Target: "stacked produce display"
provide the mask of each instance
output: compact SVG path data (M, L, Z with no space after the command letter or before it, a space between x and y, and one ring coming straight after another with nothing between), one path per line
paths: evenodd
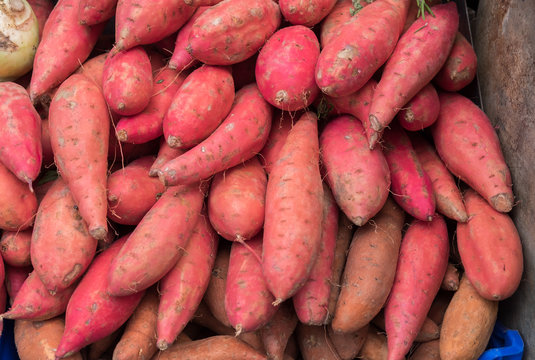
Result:
M485 113L461 91L475 79L477 60L469 41L459 32L459 14L455 2L412 0L79 0L0 0L2 13L23 11L35 25L20 32L40 32L38 45L22 57L8 41L0 41L0 189L0 281L0 306L10 299L2 319L15 319L15 340L20 359L388 359L476 359L484 352L496 320L499 302L511 296L519 285L523 270L522 244L509 214L514 205L511 177L495 131Z

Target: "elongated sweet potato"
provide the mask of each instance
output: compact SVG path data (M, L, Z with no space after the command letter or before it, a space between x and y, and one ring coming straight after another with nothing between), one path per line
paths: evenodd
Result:
M307 27L311 27L317 24L331 12L337 1L338 0L313 0L309 1L291 0L279 0L279 4L281 12L285 19L292 24L297 25L303 25Z
M340 208L352 222L359 226L363 225L371 218L378 213L385 203L389 193L391 177L387 161L381 150L377 149L370 150L364 130L360 122L355 117L344 115L334 119L327 124L320 137L321 156L326 172L326 179Z
M441 93L439 97L441 106L438 120L431 129L437 152L451 172L465 182L490 203L492 207L501 212L508 212L512 209L514 201L510 171L504 159L496 132L489 119L483 111L467 98L459 94L453 93Z
M0 241L0 252L4 262L12 266L26 266L31 265L30 248L32 232L32 228L28 230L20 231L3 231Z
M271 129L266 143L260 153L260 159L267 174L270 173L274 163L278 160L280 151L284 144L287 136L293 124L294 120L298 119L300 115L296 116L289 112L279 111L274 111Z
M443 218L438 214L429 222L414 219L403 238L400 251L394 284L385 306L385 324L388 341L388 360L402 360L408 352L422 325L433 301L439 289L447 267L449 252L449 242L446 224Z
M426 317L416 336L414 342L425 342L434 340L439 338L440 333L440 329L438 325L430 317ZM374 317L371 323L381 330L385 330L385 318L384 311L380 311L378 315Z
M482 197L472 190L467 190L464 195L469 220L465 223L457 223L457 244L466 275L474 287L482 297L491 300L502 300L512 295L518 287L522 278L523 268L523 252L519 234L514 223L509 215L501 213L492 208Z
M250 84L239 90L236 94L234 103L228 115L213 133L200 143L188 151L167 163L164 167L160 178L168 185L189 184L203 180L219 172L230 168L251 158L262 149L267 140L270 130L272 118L272 108L263 98L255 84Z
M401 126L408 131L418 131L430 126L437 120L440 108L440 102L436 90L431 83L428 83L399 111L396 117Z
M287 301L279 305L276 312L271 319L271 321L259 330L268 358L274 360L282 360L284 357L286 347L290 338L294 332L299 320L296 315L291 302Z
M279 303L293 296L306 281L315 262L320 247L323 192L319 167L319 142L317 136L317 118L315 114L307 112L298 120L290 131L280 154L279 161L274 165L268 181L266 196L266 204L264 228L263 271L268 287Z
M58 171L65 180L80 211L80 215L87 222L90 234L97 239L105 239L107 232L107 223L106 219L107 207L106 193L107 161L110 123L107 106L103 96L97 85L84 75L78 74L73 74L60 86L51 103L49 113L49 123L51 142ZM74 123L71 119L78 119Z
M184 150L180 149L172 148L168 145L166 141L162 138L160 142L160 145L157 156L149 171L149 176L153 177L157 177L159 172L161 171L163 167L166 163L184 153Z
M390 198L376 217L365 225L357 229L353 237L349 250L342 280L340 293L336 307L335 313L331 326L337 332L352 333L360 329L370 322L379 312L386 301L392 287L394 280L399 250L402 236L401 231L404 224L404 211Z
M274 106L285 111L293 111L306 108L316 99L320 91L315 82L315 65L320 52L319 41L312 30L302 25L295 25L278 30L269 38L259 53L255 69L256 82L260 91L265 99Z
M28 184L21 181L0 162L0 189L9 189L9 191L2 191L0 194L0 229L10 231L18 231L26 229L32 225L37 209L37 200L35 195L28 186Z
M79 3L78 14L78 18L81 24L89 25L89 26L104 22L108 20L114 16L117 4L117 0L81 0Z
M33 230L31 242L31 260L36 272L48 291L52 293L63 290L73 285L76 280L82 276L95 256L98 241L90 235L87 225L82 218L74 199L72 193L63 179L58 178L52 187L46 194L39 207Z
M444 65L432 81L443 90L453 92L460 90L472 82L476 75L477 69L477 57L473 48L466 38L459 32L457 32L453 46L447 59Z
M338 0L332 9L323 20L321 23L320 36L320 43L322 48L339 34L339 29L357 13L357 9L354 5L352 0ZM363 7L369 4L366 0L361 0L357 3Z
M230 247L224 247L225 243L222 242L217 254L208 287L204 296L204 301L213 316L223 325L231 328L231 326L225 309L225 305L224 301L230 256Z

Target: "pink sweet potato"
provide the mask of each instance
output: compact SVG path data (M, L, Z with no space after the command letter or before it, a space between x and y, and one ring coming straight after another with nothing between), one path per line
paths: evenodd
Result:
M459 17L455 3L450 3L433 6L434 16L428 16L425 20L421 18L417 19L406 32L400 38L391 57L387 61L380 80L375 91L370 108L369 120L375 133L370 137L370 147L374 147L384 129L388 126L400 109L424 87L438 72L445 62L453 44L458 27Z
M85 272L95 255L97 244L97 240L90 235L88 227L82 218L71 192L63 179L58 178L52 187L46 194L39 207L34 226L31 243L31 260L36 272L45 286L51 293L63 290L72 285Z
M279 6L271 0L249 0L246 4L240 0L225 0L208 9L195 21L190 33L187 51L195 58L206 64L213 65L228 65L240 62L250 57L259 50L280 25L281 19Z
M82 0L79 2L78 15L79 23L91 26L97 24L107 21L115 15L117 0Z
M447 59L444 65L432 81L443 90L454 92L460 90L472 82L476 75L477 69L477 57L473 48L466 38L459 32L457 32L453 46Z
M307 27L311 27L317 24L328 15L335 5L338 0L311 0L307 1L293 0L279 0L280 11L286 20L292 24L297 25L303 25Z
M132 233L110 266L108 291L114 296L123 296L144 290L158 281L175 265L187 243L200 215L203 202L203 194L198 183L187 186L178 186L168 188L155 204L146 214Z
M65 180L80 211L80 215L87 222L90 234L97 239L105 239L107 232L107 225L106 214L107 210L106 191L107 163L110 121L105 100L98 86L88 78L80 74L74 74L62 83L55 95L50 106L49 123L51 142L58 171Z
M335 5L329 13L323 20L321 24L320 35L320 43L322 48L339 34L339 29L354 16L356 16L357 11L352 0L338 0ZM369 4L366 0L359 0L358 4L363 7Z
M16 296L18 292L29 275L33 270L32 266L16 267L5 264L5 284L7 293L11 303Z
M449 240L445 221L440 215L436 215L431 222L421 221L416 219L412 222L404 236L401 246L394 284L385 307L385 324L388 341L388 360L404 359L419 331L424 321L432 303L439 289L447 267L449 252Z
M87 59L103 28L102 24L92 27L78 23L78 0L60 0L53 9L45 25L42 36L34 60L32 76L29 90L30 98L34 101L40 96L61 83Z
M449 291L457 291L459 286L460 277L459 270L453 264L449 263L443 280L441 285L441 289Z
M22 181L28 183L31 188L33 182L37 177L41 169L42 157L41 132L41 118L33 106L25 89L21 86L12 82L2 82L0 85L0 97L2 100L0 104L0 161Z
M394 200L408 213L417 219L431 221L435 211L435 198L431 180L424 170L413 148L409 138L402 128L397 123L393 123L391 128L384 133L384 154L389 167L392 181L391 188Z
M150 60L145 50L142 47L138 46L117 54L113 56L109 55L106 60L103 71L103 82L102 89L107 103L112 111L118 114L127 116L136 114L142 111L149 103L153 92L153 81L152 70Z
M264 222L265 208L265 199L267 183L267 176L257 157L253 157L243 164L239 164L229 170L216 174L212 182L208 199L208 215L211 223L218 234L230 241L242 241L250 239L261 231Z
M28 0L27 2L29 3L37 19L39 26L39 33L41 37L46 22L55 5L54 0Z
M296 315L291 302L287 301L279 305L276 312L271 319L271 321L259 330L268 358L274 360L282 360L284 356L287 345L298 323L298 319Z
M214 132L199 144L166 164L160 176L168 185L189 184L208 178L216 173L230 168L251 158L262 149L266 142L270 131L272 116L272 108L263 98L255 84L251 84L244 87L237 92L234 102L229 114Z
M149 176L148 172L155 158L151 156L147 156L138 159L130 163L125 167L114 172L108 178L107 195L108 193L108 217L112 220L120 224L131 225L137 225L145 215L156 202L158 198L165 190L163 184L156 178Z
M112 333L125 323L132 314L144 295L144 290L131 295L116 297L108 294L108 274L113 259L117 256L119 251L126 241L126 236L114 242L108 249L97 256L72 295L67 306L65 320L65 331L55 353L57 359L65 357L87 345L103 338Z
M219 125L228 114L233 104L235 95L233 78L229 67L218 67L205 65L195 70L187 76L182 85L174 95L163 120L163 130L164 136L170 146L185 149L193 147L208 137Z
M360 89L386 61L392 52L401 33L409 4L409 0L393 0L389 1L377 1L365 7L360 11L358 16L352 17L343 27L343 32L323 47L316 65L316 81L322 92L330 96L337 97L350 94Z
M112 52L117 52L126 50L134 47L138 45L151 44L156 42L177 31L191 16L195 12L195 7L188 5L184 0L118 0L115 19L116 23L115 30L115 34L116 44Z
M302 25L296 25L283 28L274 33L267 41L260 51L256 62L255 75L259 90L267 101L274 106L285 111L294 111L308 107L316 98L320 92L315 81L315 64L320 53L319 42L316 36L312 30Z
M501 212L508 212L512 209L514 201L511 176L508 166L505 162L498 137L494 128L486 114L471 101L467 98L461 95L453 93L443 93L439 95L441 106L438 120L431 129L437 152L449 170L476 191L484 198L497 210Z
M157 333L157 347L161 350L166 350L175 340L194 315L208 286L218 246L218 238L205 216L201 216L192 232L184 253L174 266L162 279L159 285L160 301L158 310Z
M37 200L35 194L30 189L27 184L20 180L2 164L0 162L0 189L6 189L0 193L0 229L10 231L18 231L26 229L32 225L37 208Z
M299 116L294 116L291 112L278 111L274 111L271 129L266 143L260 152L260 159L267 174L271 172L273 165L278 159L280 151L284 144L287 136L293 124L294 120L298 120Z
M411 135L411 142L424 171L429 177L432 182L432 186L436 201L436 207L437 211L451 219L461 222L466 222L468 218L466 212L465 206L463 202L461 193L453 177L435 151L432 145L427 142L423 137L415 135Z
M266 204L264 230L263 263L263 273L271 292L276 298L277 304L291 297L302 287L308 277L317 257L321 244L321 229L323 194L319 164L319 145L317 133L317 118L315 114L307 112L298 120L290 131L280 154L279 161L274 165L268 181L266 196Z
M84 75L88 77L95 82L96 85L102 90L102 84L104 67L108 54L109 53L104 53L93 57L87 60L77 69L75 73L79 73Z
M159 172L163 169L163 167L166 163L184 153L184 150L173 148L172 149L162 137L160 144L159 150L156 158L149 171L149 176L153 177L157 177Z
M401 126L406 130L411 131L418 131L430 126L437 120L440 107L440 104L437 92L431 83L428 83L399 111L396 117Z
M523 268L523 252L519 234L514 223L508 214L501 213L492 208L482 197L472 190L467 190L464 195L465 202L469 220L465 223L457 223L457 244L466 275L479 294L486 299L496 301L510 297L517 289L522 278Z
M3 231L0 241L0 252L4 262L12 266L26 266L31 265L30 250L30 246L32 234L32 229L21 231Z
M340 208L352 222L359 226L364 224L382 208L388 196L389 192L391 177L387 161L381 150L377 149L370 150L362 124L355 118L349 115L343 115L334 119L327 124L320 137L321 156L326 172L326 179Z

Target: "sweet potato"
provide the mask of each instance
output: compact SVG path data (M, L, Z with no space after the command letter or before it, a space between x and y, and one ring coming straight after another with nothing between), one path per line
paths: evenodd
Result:
M414 341L417 342L425 342L434 340L439 338L440 330L439 326L433 320L428 317L426 317L421 327L418 332ZM385 318L384 311L380 311L378 315L374 317L371 323L375 325L378 329L383 330L385 329Z
M316 81L322 92L330 96L337 97L350 94L360 89L386 61L394 49L404 24L409 4L408 0L395 0L393 1L377 1L365 7L360 11L358 16L352 17L344 26L340 34L324 45L316 65Z
M502 300L511 296L516 290L521 282L523 270L523 252L519 234L514 223L509 215L501 213L495 210L479 195L474 191L469 189L464 194L465 202L469 219L467 223L457 223L457 244L466 275L474 287L481 296L489 300Z
M229 241L242 241L250 239L261 231L264 222L266 189L267 185L267 176L257 157L255 156L243 164L239 164L229 170L216 174L211 184L207 207L210 221L216 232Z
M415 338L423 323L433 301L439 289L447 267L449 252L449 240L445 221L440 215L436 214L431 222L414 219L403 238L401 245L394 283L388 299L385 305L385 324L388 341L388 360L403 359L408 352Z
M333 265L337 238L339 209L327 184L323 182L323 216L322 223L321 244L318 256L306 282L297 292L292 298L295 310L300 322L310 325L325 325L329 324L329 314L328 304L332 287Z
M185 79L185 75L180 74L173 70L165 68L155 75L151 98L147 106L139 113L129 117L124 117L119 120L116 126L117 136L120 141L136 144L143 143L153 140L163 135L163 120L173 98Z
M107 352L117 343L117 340L122 330L120 327L119 329L110 334L103 338L94 342L94 343L90 344L87 353L87 360L98 360L102 359Z
M129 295L118 297L113 296L108 293L108 275L113 258L117 256L119 251L126 241L126 236L114 242L108 249L98 255L92 263L86 274L76 288L67 305L65 320L65 331L55 353L56 359L68 356L85 346L107 336L112 333L125 323L134 311L144 294L144 291Z
M150 141L146 143L138 144L123 143L119 141L116 135L113 131L110 131L109 138L108 159L111 165L120 164L123 166L131 161L141 157L150 155L153 156L158 152L160 141L157 139Z
M287 111L294 111L306 108L316 99L320 91L315 82L315 65L320 52L319 41L312 30L302 25L295 25L278 30L269 38L259 53L255 69L255 76L258 87L263 96L269 103L278 108Z
M368 334L368 325L366 325L359 330L353 333L335 333L332 327L328 327L328 331L329 337L333 345L341 360L351 360L356 358L365 342Z
M157 352L156 341L157 339L156 326L158 315L158 311L159 297L155 287L147 290L143 298L126 324L125 330L115 348L113 352L113 360L148 360Z
M55 3L51 0L28 0L27 2L31 7L38 21L40 38L41 38L44 26L49 16L55 5Z
M107 161L109 138L109 116L105 100L98 86L82 74L74 74L62 83L51 102L49 116L49 123L51 142L55 157L55 161L59 172L68 185L76 204L80 210L80 215L87 222L90 234L97 239L105 239L107 231L106 214L107 210L106 191ZM74 123L71 119L78 119Z
M57 317L52 319L41 321L19 320L15 321L14 335L15 343L20 360L56 360L55 352L64 331L65 324L63 317ZM83 358L79 351L64 359L68 360L82 360Z
M212 315L222 324L230 328L231 326L225 309L225 305L224 301L230 256L230 247L224 247L225 243L223 242L218 250L208 287L205 293L204 300Z
M441 360L440 355L439 349L440 339L434 340L419 344L409 358L411 360Z
M365 225L357 229L353 237L350 247L341 284L341 288L332 323L332 327L336 332L353 333L368 324L379 312L385 303L393 285L400 245L402 237L401 231L404 224L404 212L390 198L378 215Z
M445 291L441 289L435 298L427 315L432 321L439 326L442 324L443 318L448 305L454 293L449 291Z
M9 310L2 314L2 318L13 319L21 319L37 321L45 320L53 318L64 313L68 302L74 290L75 284L69 287L52 295L48 291L34 270L26 279L17 293Z
M28 183L31 189L33 182L37 177L41 169L42 157L41 132L41 118L33 106L25 89L21 86L12 82L2 82L0 85L0 97L2 101L0 105L0 138L2 145L0 148L0 161L22 181Z
M92 27L80 24L78 20L78 0L60 0L53 9L45 25L40 42L35 55L29 92L31 100L34 101L40 96L61 83L87 59L103 28L103 24Z
M409 138L403 129L397 123L393 123L390 129L385 132L383 137L384 141L384 147L383 152L389 167L391 176L391 190L394 199L407 213L420 220L427 221L431 221L435 211L436 204L431 179L424 170L416 154Z
M137 225L156 202L159 196L165 191L165 187L157 178L149 177L148 172L155 159L153 156L146 156L133 161L125 167L114 172L108 177L108 218L120 224L131 225Z
M93 57L85 61L75 72L76 73L82 74L88 77L95 82L96 85L102 90L102 84L104 67L108 54L109 53L104 53Z
M213 65L228 65L238 63L252 56L259 50L280 25L281 19L279 6L271 0L267 1L261 0L250 0L246 4L239 0L225 0L206 10L194 23L190 33L187 51L195 58L206 64Z
M137 114L143 110L149 104L153 90L153 81L152 70L149 58L146 52L141 46L138 46L119 53L113 56L109 55L106 60L103 71L103 82L102 89L107 103L112 111L118 114L126 116Z
M457 32L453 46L447 59L444 65L432 81L442 89L447 91L454 92L460 90L472 82L476 75L477 69L477 57L473 48L466 38L459 32Z
M52 293L66 289L75 283L78 278L82 276L95 256L98 241L92 237L74 201L72 193L63 179L58 178L52 187L46 194L39 207L32 234L30 254L32 263L36 272L48 291Z
M411 1L402 33L405 33L408 29L414 22L416 20L420 17L424 18L432 15L427 11L420 15L420 6L419 2L415 1ZM426 0L425 3L430 7L443 3L441 0Z
M157 177L159 172L161 171L163 166L169 161L175 158L184 153L184 150L181 149L171 148L163 138L160 140L160 145L157 156L149 171L149 176L153 177Z
M115 14L117 0L82 0L79 2L78 13L78 19L81 24L89 25L89 26L101 23L106 21L112 18Z
M37 200L35 195L28 186L28 184L21 181L0 162L0 189L9 189L9 191L2 191L0 195L0 229L7 231L18 231L23 230L31 226L37 209Z
M178 30L191 16L195 12L195 7L188 5L184 0L118 0L115 19L116 24L115 29L115 35L116 43L111 53L114 53L130 49L138 45L152 44L162 39Z
M205 299L203 298L196 311L191 321L191 323L198 325L202 327L202 329L207 329L218 335L235 335L235 330L229 325L225 325L217 319L213 315L208 307ZM220 301L223 303L222 309L224 310L224 301ZM185 330L189 330L187 326ZM181 335L185 333L182 331Z
M512 190L512 182L509 168L505 162L498 137L494 128L486 114L471 101L467 98L461 95L453 93L441 93L439 96L441 107L438 120L431 129L436 149L442 159L449 170L476 191L484 198L497 210L501 212L508 212L512 209L514 201Z
M21 231L3 231L0 241L0 252L4 262L12 266L26 266L31 265L30 248L32 229Z
M41 134L42 156L42 167L49 168L54 165L54 156L51 144L50 138L49 123L48 118L41 120Z
M33 270L32 266L16 267L5 264L5 280L6 290L9 297L11 303L16 296L25 280L26 280L28 276Z
M347 22L351 20L353 16L356 16L357 10L352 0L338 0L332 9L322 21L320 31L320 43L322 48L339 34L339 29ZM359 0L358 3L362 8L370 3L365 0Z
M427 142L424 138L418 135L411 134L411 143L424 172L428 175L432 183L432 187L436 203L436 210L440 213L450 218L459 222L466 222L468 218L463 200L462 195L452 175L448 170L436 152L432 145Z
M418 131L430 126L437 120L440 107L440 104L437 91L436 90L431 83L428 83L400 110L396 116L399 123L405 130L412 131Z
M234 103L228 115L213 133L196 146L166 164L160 177L167 185L190 184L207 178L219 172L230 168L251 158L263 148L269 134L272 118L272 108L263 98L255 84L250 84L239 90L236 94Z
M280 11L285 19L293 25L303 25L307 27L311 27L317 24L331 12L337 1L338 0L314 0L310 1L290 0L279 0Z
M158 337L157 346L160 350L165 350L172 344L193 316L202 299L208 285L213 267L218 245L218 237L206 218L201 216L192 232L184 253L174 266L162 279L159 284L160 300L158 310L157 333Z
M448 265L444 278L442 282L441 287L443 290L452 291L457 291L459 286L459 271L453 264L449 263L448 264Z
M372 326L370 326L364 343L359 354L358 358L364 360L387 360L388 352L387 339L383 332L379 332Z
M260 332L266 353L269 359L276 360L282 360L284 357L286 347L291 336L293 334L298 323L298 319L296 315L291 302L287 301L279 305L276 312L271 319L271 321L259 330Z
M252 56L242 61L231 66L235 87L236 91L247 85L251 83L256 83L255 72L256 63L258 56L258 52Z
M263 259L263 273L269 289L279 303L293 296L303 285L308 277L320 250L323 192L319 164L319 144L317 134L317 118L314 113L306 112L293 126L280 153L279 161L273 166L267 185L264 230Z
M483 352L487 345L494 327L497 318L498 306L498 302L485 299L479 295L477 289L473 287L467 276L462 277L459 288L455 293L446 311L441 329L440 340L440 359L444 360L469 359L477 359Z
M359 226L363 225L371 218L378 213L385 203L389 193L391 177L387 161L381 150L376 148L370 151L363 127L357 119L349 115L342 115L329 122L324 129L320 137L321 156L326 172L326 179L340 208L353 223Z
M172 147L187 149L192 147L205 139L215 130L228 114L233 104L235 95L233 78L229 68L204 65L187 76L183 83L173 97L163 120L163 134L168 143Z
M295 117L291 112L278 111L274 111L271 129L266 143L260 152L260 159L267 174L270 173L274 163L278 160L280 151L293 124L294 120L298 119L300 115Z
M370 137L370 147L374 147L382 132L390 123L401 108L423 88L438 72L445 62L453 44L458 27L459 17L455 3L435 5L432 10L435 16L428 16L425 20L421 18L417 19L405 33L400 38L391 56L387 61L380 80L375 90L370 108L369 120L375 133Z
M332 342L327 333L326 327L322 326L313 326L300 323L297 326L296 333L300 351L304 360L313 360L317 359L328 360L338 360L339 356L336 351Z

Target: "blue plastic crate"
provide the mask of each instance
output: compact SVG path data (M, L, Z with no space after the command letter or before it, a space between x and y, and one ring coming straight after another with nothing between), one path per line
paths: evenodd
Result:
M505 328L501 323L497 322L495 325L493 333L489 342L488 348L481 356L478 360L521 360L524 352L524 343L518 331Z
M14 325L14 321L6 319L3 322L3 330L2 335L0 338L0 359L5 360L19 360L15 345L14 340L14 333L13 329Z

